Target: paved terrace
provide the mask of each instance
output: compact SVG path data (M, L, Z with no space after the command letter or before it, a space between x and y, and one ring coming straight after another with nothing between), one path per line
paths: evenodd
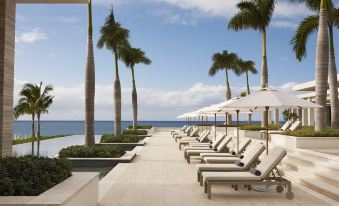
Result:
M107 183L100 185L100 206L121 206L137 205L154 206L170 205L177 206L217 206L221 205L238 206L252 206L256 205L265 206L316 206L329 205L321 200L306 193L295 187L292 188L295 195L294 200L287 200L284 194L272 193L262 193L253 191L249 192L242 188L238 191L234 191L230 187L224 186L214 186L212 189L212 200L208 200L206 196L203 192L203 188L199 186L196 180L196 166L194 162L188 165L183 156L183 152L178 150L178 146L168 132L156 132L149 140L148 144L141 149L133 163L124 164L120 164L109 173L106 177Z

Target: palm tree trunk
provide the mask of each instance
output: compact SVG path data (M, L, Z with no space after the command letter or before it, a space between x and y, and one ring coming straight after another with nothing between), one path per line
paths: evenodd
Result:
M40 154L40 114L37 114L37 125L38 123L37 128L37 155L39 158Z
M32 144L31 145L32 149L31 147L32 156L34 156L34 148L35 134L35 116L36 115L32 114Z
M137 130L137 121L138 111L137 94L135 79L134 72L134 67L133 65L131 66L132 72L132 85L133 83L132 88L133 86L132 91L132 99L133 115L133 129L136 130Z
M226 92L225 99L226 101L230 99L231 99L232 93L231 95L231 90L229 82L228 74L228 70L229 69L225 68L226 82ZM228 115L228 121L226 121L230 124L232 124L232 115Z
M329 26L329 34L330 40L329 38L330 44L330 50L329 73L329 87L330 93L331 113L331 127L334 128L339 128L339 114L338 85L337 73L335 55L334 45L333 28L332 26Z
M115 52L114 51L115 57L115 74L114 89L114 93L115 111L115 123L114 121L115 134L117 138L120 138L121 134L121 88L119 76L118 59L117 53Z
M88 7L88 33L87 58L85 74L85 145L88 146L92 146L95 144L94 131L94 113L95 91L95 71L94 54L93 50L92 19L92 13L91 0L89 0Z
M246 76L247 91L247 95L251 95L250 94L249 79L248 70L245 70ZM251 124L252 120L252 114L248 114L248 124Z
M263 30L262 33L262 63L261 80L261 88L264 88L268 87L268 72L267 57L267 53L266 34L266 30ZM261 123L263 127L265 123L266 121L267 123L266 117L267 119L267 115L264 114L264 111L262 114L262 121Z
M321 0L321 5L319 19L319 25L317 41L316 56L316 91L315 98L318 105L323 106L320 108L316 108L316 114L315 131L322 131L325 127L326 123L325 119L326 99L327 95L328 77L329 46L328 31L327 21L328 19L327 4L326 0Z

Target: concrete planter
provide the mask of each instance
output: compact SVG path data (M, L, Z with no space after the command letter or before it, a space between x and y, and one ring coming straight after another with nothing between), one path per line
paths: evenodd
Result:
M137 143L97 143L96 146L120 146L124 148L126 152L127 151L131 151L137 146L144 146L146 143L146 139L142 140Z
M134 151L127 151L124 155L118 158L68 158L70 161L73 167L111 167L116 165L119 163L127 163L132 161L136 155L136 152Z
M279 146L290 148L309 149L335 149L339 148L339 137L299 137L289 136L277 134L272 134L271 138L271 142L276 145Z
M41 206L72 206L76 205L87 206L96 206L98 203L98 189L99 173L85 173L73 173L71 177L67 179L63 182L57 185L43 193L38 196L0 196L0 206L24 206L28 205Z
M260 132L261 131L245 130L239 130L239 135L240 137L244 137L256 139L261 139ZM234 132L234 136L238 135L237 134L237 130L235 128Z

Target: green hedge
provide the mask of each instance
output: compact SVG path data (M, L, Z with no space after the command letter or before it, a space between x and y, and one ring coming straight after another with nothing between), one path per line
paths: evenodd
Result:
M262 125L247 124L243 124L245 125L240 125L240 129L243 130L256 131L265 130L265 127L260 126ZM281 128L281 125L278 125L270 124L268 127L269 130L277 130Z
M321 132L315 132L313 126L303 126L294 131L288 131L281 133L284 135L302 137L339 137L339 129L327 128L323 129L325 130Z
M137 129L150 129L154 126L151 125L148 125L144 124L145 125L137 125ZM133 127L134 126L130 125L129 124L128 129L133 129Z
M146 135L148 134L147 130L136 130L136 131L131 129L127 129L123 131L123 134L125 135L129 134L127 135Z
M196 126L204 126L202 127L210 126L214 126L214 124L203 124L205 125L200 124L196 124ZM231 124L230 124L226 125L229 127L237 127L236 123L235 125ZM225 125L223 124L218 124L215 126L220 127L225 127Z
M125 155L125 150L121 147L101 146L96 146L88 147L81 145L77 145L75 146L71 146L63 149L59 151L59 157L64 158L72 158L70 157L77 158L114 158L121 157L124 153Z
M100 143L137 143L141 140L145 138L143 137L142 137L135 135L130 135L125 134L120 137L122 138L118 138L113 134L103 134L101 138Z
M0 196L37 196L68 178L71 176L71 165L69 161L65 159L41 157L24 156L22 157L8 157L0 159Z

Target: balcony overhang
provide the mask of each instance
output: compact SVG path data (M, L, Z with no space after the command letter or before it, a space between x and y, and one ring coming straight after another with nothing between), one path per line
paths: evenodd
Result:
M293 87L293 91L315 91L315 84L316 84L314 80L312 81L311 81L303 83L296 85ZM339 86L339 74L337 74L338 84Z
M87 4L88 2L88 0L15 0L17 4Z

